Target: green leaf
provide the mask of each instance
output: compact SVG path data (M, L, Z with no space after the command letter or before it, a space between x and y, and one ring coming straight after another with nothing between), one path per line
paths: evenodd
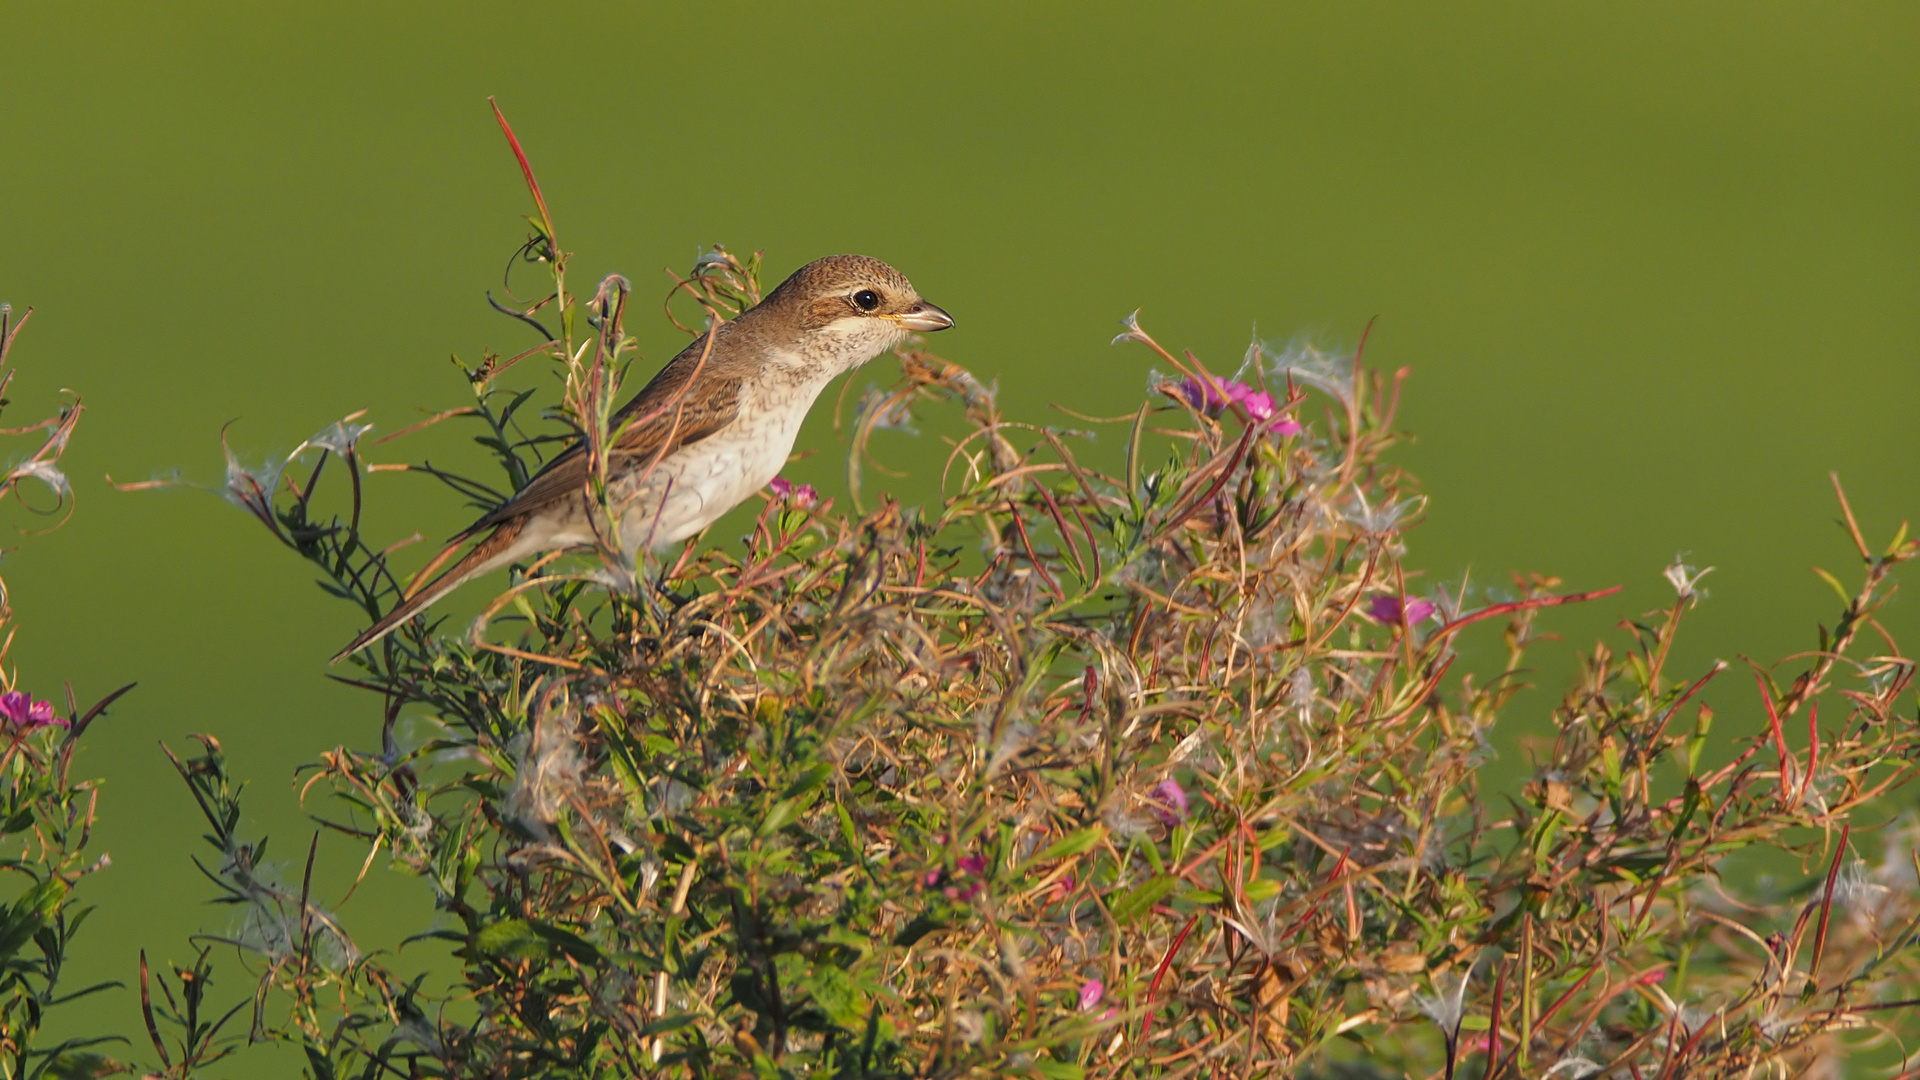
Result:
M553 925L520 919L507 919L487 926L475 938L475 949L486 956L508 959L537 959L549 956L556 950L580 962L594 966L603 966L606 962L605 956L596 946L568 930Z
M302 1048L307 1058L314 1080L333 1080L337 1074L332 1063L321 1049L311 1044L305 1044Z
M112 1075L118 1071L110 1059L101 1055L83 1052L62 1052L49 1059L37 1074L44 1080L93 1080L98 1077Z
M865 854L859 841L857 829L850 815L844 805L836 803L834 807L843 838L847 845L849 851L860 865L864 866L866 862Z
M617 715L604 707L595 711L595 719L604 736L609 752L609 763L630 797L638 799L644 796L647 787L641 776L641 770L633 752L632 744L618 725Z
M1047 862L1080 854L1092 848L1105 834L1104 825L1095 825L1069 834L1034 856L1028 862Z
M0 923L0 960L9 959L48 922L67 894L67 886L56 878L39 883L16 900Z
M1678 844L1684 831L1702 802L1703 794L1701 787L1695 778L1689 776L1686 782L1683 806L1681 811L1676 817L1675 824L1669 835L1669 845Z
M484 955L503 959L533 959L548 956L551 946L525 919L508 919L486 926L475 938L475 948Z
M531 924L532 932L571 958L581 963L596 967L605 965L607 959L598 947L566 929L548 924L538 922Z
M1085 1074L1083 1067L1078 1064L1070 1062L1038 1061L1033 1067L1037 1074L1050 1080L1082 1080Z
M1256 902L1270 898L1280 893L1281 886L1279 882L1269 878L1260 878L1247 882L1244 886L1242 891L1247 900Z
M1180 883L1173 875L1157 875L1124 894L1111 905L1111 912L1116 922L1128 923L1150 910L1152 906L1165 897Z
M1837 578L1828 572L1818 567L1812 567L1811 570L1832 588L1843 604L1850 604L1853 599Z
M773 834L796 818L801 808L802 799L797 798L789 798L781 800L775 804L757 830L757 835L763 837Z
M894 944L903 947L910 947L932 932L945 928L946 923L926 913L922 913L909 922L895 937Z
M850 1028L860 1024L864 1011L864 1003L846 972L837 967L828 965L818 969L802 983L812 994L815 1001L836 1024Z
M833 775L834 767L830 762L819 762L802 772L787 789L783 796L790 799L796 798L818 789Z
M662 855L670 862L685 863L693 861L697 854L684 838L676 833L668 833L660 840L659 847Z
M638 1034L643 1037L671 1031L691 1024L701 1018L699 1013L679 1013L660 1018L640 1028Z

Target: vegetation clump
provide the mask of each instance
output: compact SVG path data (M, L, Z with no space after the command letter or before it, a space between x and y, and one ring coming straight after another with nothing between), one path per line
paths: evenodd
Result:
M1115 428L1125 452L1100 463L1080 433L1005 417L991 387L915 342L898 350L900 382L862 400L848 439L853 513L785 480L770 490L750 530L636 569L611 549L527 565L469 627L414 623L359 657L352 681L381 700L377 743L325 753L310 782L319 820L431 883L438 910L419 936L451 943L459 982L440 991L398 954L363 951L305 878L292 885L262 873L218 742L176 763L211 825L209 871L244 917L228 935L259 986L228 1013L203 1000L214 953L170 977L140 972L156 1075L193 1076L247 1039L299 1045L311 1077L1200 1077L1237 1076L1722 1077L1799 1074L1907 1032L1920 930L1914 827L1885 797L1911 777L1920 739L1908 661L1874 621L1896 566L1920 551L1903 533L1876 551L1846 519L1862 567L1815 652L1753 671L1755 707L1717 720L1698 695L1727 665L1674 673L1667 658L1698 595L1696 571L1673 566L1674 604L1626 622L1623 646L1596 645L1552 719L1557 735L1520 791L1483 792L1480 770L1548 608L1608 596L1534 576L1506 598L1416 588L1403 543L1424 502L1390 460L1401 379L1308 346L1255 346L1231 376L1167 349L1131 318L1119 340L1172 369ZM474 398L435 421L475 424L511 490L565 441L584 440L603 471L611 416L636 345L623 326L631 286L609 277L587 301L574 295L546 203L520 157L538 212L522 255L552 275L550 293L510 311L551 340L467 372ZM373 618L405 591L390 548L361 529L368 473L419 469L488 507L505 494L492 483L427 466L369 465L357 416L310 439L278 470L231 469L227 493ZM870 432L940 408L964 415L935 504L859 506ZM669 302L724 320L758 299L757 263L716 249L675 285ZM559 374L558 435L522 430L531 392L505 389L501 376L530 359ZM1742 852L1801 860L1792 884L1733 889L1719 871ZM1500 670L1464 673L1457 636L1482 621L1505 629Z
M381 744L323 758L337 825L432 882L464 984L436 1002L381 957L306 948L317 921L261 957L318 1074L481 1076L1240 1076L1351 1065L1386 1074L1736 1076L1797 1068L1884 1036L1913 982L1916 904L1909 825L1880 829L1884 859L1855 852L1853 815L1885 822L1884 795L1909 777L1920 740L1909 691L1913 666L1890 642L1867 648L1891 569L1917 550L1903 535L1878 554L1853 530L1864 574L1810 660L1754 671L1763 710L1719 724L1695 695L1726 666L1674 674L1666 659L1697 593L1694 571L1673 567L1674 605L1628 622L1626 648L1595 647L1553 720L1559 734L1522 791L1486 798L1476 776L1545 608L1603 596L1531 577L1506 601L1411 588L1402 537L1423 503L1388 461L1400 381L1312 347L1255 347L1232 378L1170 351L1130 318L1121 337L1174 369L1119 426L1127 450L1103 472L1076 433L1003 417L992 388L916 343L899 350L901 382L864 400L852 428L849 479L857 500L868 433L931 407L964 412L937 505L838 514L809 489L777 485L742 541L693 547L638 576L610 549L585 568L541 559L461 634L414 624L365 657L358 681L385 701ZM552 293L515 314L558 319L552 342L470 373L475 400L461 409L517 486L555 442L517 433L526 396L497 385L505 368L532 356L555 363L565 389L554 415L598 454L633 342L623 329L627 282L610 277L584 305L567 290L566 259L528 167L539 215L524 253L552 273ZM308 444L322 459L302 483L234 474L233 496L375 617L403 588L359 523L362 429L344 423ZM753 263L716 250L673 290L722 320L758 297ZM1767 849L1805 859L1807 884L1776 895L1730 895L1717 871L1737 851ZM1505 626L1506 663L1490 676L1456 672L1456 635L1489 619ZM323 519L313 501L329 458L352 474L354 512ZM218 753L185 769L208 807L229 798ZM416 746L397 734L407 714L432 726ZM484 484L436 472L468 494Z

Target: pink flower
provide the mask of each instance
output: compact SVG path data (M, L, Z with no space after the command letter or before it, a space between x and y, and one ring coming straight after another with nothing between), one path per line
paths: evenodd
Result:
M50 726L68 727L68 721L55 716L50 701L34 701L30 695L22 691L10 691L0 695L0 716L17 731L29 732Z
M1050 902L1056 902L1066 899L1072 892L1075 885L1075 877L1071 874L1067 874L1053 885L1050 897Z
M1367 605L1367 614L1377 621L1388 624L1411 624L1420 622L1434 615L1437 609L1433 603L1419 598L1405 602L1404 607L1399 596L1381 595L1376 597Z
M1089 979L1081 987L1078 994L1078 1007L1080 1011L1088 1011L1101 1002L1104 996L1104 985L1099 979Z
M769 488L775 498L788 502L800 508L812 507L818 500L817 491L809 484L796 485L783 477L777 477L769 483Z
M1193 408L1210 416L1218 416L1230 405L1244 402L1255 393L1251 387L1237 380L1203 380L1190 377L1182 381L1178 388L1179 396ZM1271 402L1267 407L1271 413Z
M1151 798L1158 804L1154 811L1164 824L1170 826L1175 825L1185 820L1188 814L1189 806L1187 794L1176 780L1170 777L1163 780L1152 789Z
M943 870L928 871L922 878L923 886L929 889L938 888L942 895L953 901L960 902L970 901L983 891L984 881L988 867L988 859L978 854L962 857L958 861L955 873L951 877ZM965 878L974 878L971 882L961 883Z
M1251 420L1255 423L1284 436L1299 434L1303 429L1299 423L1290 417L1276 414L1276 406L1270 394L1265 392L1254 392L1250 390L1238 400L1246 410Z
M1296 420L1281 414L1271 395L1238 380L1205 380L1191 377L1183 380L1176 388L1177 395L1191 407L1211 417L1219 417L1229 406L1238 405L1245 410L1254 424L1284 436L1297 435L1304 430Z

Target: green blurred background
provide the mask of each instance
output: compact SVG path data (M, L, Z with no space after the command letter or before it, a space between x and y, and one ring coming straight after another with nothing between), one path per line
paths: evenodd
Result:
M1807 565L1851 570L1825 474L1839 470L1874 541L1914 512L1920 370L1920 9L1910 4L1002 5L243 5L10 5L0 24L0 298L38 310L20 344L11 423L76 388L89 408L67 462L80 502L64 531L12 540L4 568L22 627L13 655L26 686L47 697L66 679L87 701L133 679L141 685L89 737L83 767L108 779L99 838L114 865L87 886L104 908L83 941L77 976L132 979L135 949L185 961L185 934L229 925L187 863L200 829L155 741L212 731L254 784L251 807L289 864L310 835L293 798L293 769L328 747L377 739L375 701L325 680L325 658L362 624L240 511L194 491L122 495L104 484L167 473L218 483L220 426L255 461L362 407L389 433L466 396L447 355L524 349L533 335L485 309L528 202L484 99L496 94L533 156L581 285L619 269L650 298L706 244L765 250L772 280L819 254L853 250L888 258L959 319L940 351L1001 384L1013 416L1066 423L1046 402L1107 414L1130 410L1144 391L1148 354L1106 344L1130 310L1161 339L1231 370L1252 332L1350 345L1374 314L1371 362L1414 369L1403 415L1418 440L1397 455L1434 498L1410 545L1434 578L1500 585L1512 569L1552 571L1576 589L1626 583L1624 595L1545 619L1569 644L1546 647L1515 722L1537 726L1572 670L1574 646L1673 595L1658 573L1680 551L1717 569L1676 669L1806 648L1837 604ZM376 534L445 536L473 516L449 493L409 476L372 481ZM379 873L345 914L366 942L389 944L430 917L418 884ZM941 447L932 438L880 437L881 454L915 471L891 490L923 497ZM826 406L801 439L821 452L792 473L845 496ZM1751 685L1729 677L1714 698L1729 739L1755 722ZM646 302L631 323L655 365L685 340ZM121 991L67 1024L138 1030L135 997ZM334 896L362 854L335 843L324 857ZM450 430L385 458L460 455ZM1897 601L1885 623L1912 639L1920 619ZM1466 641L1469 662L1497 660L1492 634ZM1519 773L1524 758L1504 739L1500 775Z

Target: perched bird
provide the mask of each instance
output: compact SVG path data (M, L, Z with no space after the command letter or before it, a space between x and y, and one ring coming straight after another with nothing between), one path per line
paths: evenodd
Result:
M772 481L788 459L801 422L829 381L872 360L915 331L934 332L954 325L947 312L921 299L907 278L885 262L863 256L838 254L805 265L751 309L711 329L691 343L613 416L610 431L637 419L616 441L608 460L608 499L619 511L619 539L630 562L644 547L659 548L693 536ZM577 443L548 463L520 492L455 537L454 545L486 533L455 565L412 593L334 658L334 663L377 641L458 586L486 572L539 553L596 544L596 516L586 491L589 464L584 445Z

